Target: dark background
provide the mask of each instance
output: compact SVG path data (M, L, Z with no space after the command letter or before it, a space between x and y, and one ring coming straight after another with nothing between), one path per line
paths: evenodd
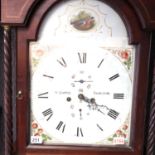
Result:
M151 51L150 68L150 72L149 75L150 75L148 96L147 111L145 127L146 131L150 130L149 129L149 113L150 105L154 102L155 98L155 62L155 32L152 32L152 36ZM3 135L4 127L3 108L3 29L0 25L0 155L3 155L4 151L4 133ZM12 51L12 56L14 57L12 67L15 73L15 30L12 31L11 32L12 36L11 38L14 45L11 45L13 50ZM14 105L13 108L14 117L13 115L14 125L15 123L15 107ZM15 124L13 130L14 130L13 135L13 140L15 143ZM145 151L146 147L147 139L145 139L144 148L144 155L145 155ZM13 103L15 106L15 97L13 99ZM15 83L12 88L15 90ZM14 90L13 92L13 96L15 96L15 92ZM152 155L155 155L155 146L154 149L154 154ZM145 134L146 136L144 137L147 137L147 132ZM155 128L154 130L154 135L155 133ZM15 79L12 80L15 82ZM12 130L11 128L10 130ZM155 141L154 142L155 144Z

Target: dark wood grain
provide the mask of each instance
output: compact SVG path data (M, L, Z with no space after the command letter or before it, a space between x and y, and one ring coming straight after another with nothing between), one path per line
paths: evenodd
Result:
M132 5L136 12L139 17L141 23L144 29L146 29L150 30L155 29L155 10L154 12L155 6L155 1L153 0L138 0L132 1L134 0L128 0L131 5Z
M12 1L8 0L1 0L1 21L3 24L10 23L14 24L18 25L16 24L22 24L20 25L24 24L25 21L27 16L29 15L31 11L30 9L33 8L33 7L39 0L11 0Z

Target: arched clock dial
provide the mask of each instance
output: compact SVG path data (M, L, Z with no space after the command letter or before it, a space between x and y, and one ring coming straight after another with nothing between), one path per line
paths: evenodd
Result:
M130 114L132 97L132 83L127 69L117 56L102 48L92 47L84 47L72 48L64 47L62 48L55 48L40 61L32 77L31 88L31 103L32 101L31 109L34 117L38 123L51 138L51 144L59 142L59 143L74 144L83 144L83 145L100 143L101 144L110 136L114 134L124 123Z

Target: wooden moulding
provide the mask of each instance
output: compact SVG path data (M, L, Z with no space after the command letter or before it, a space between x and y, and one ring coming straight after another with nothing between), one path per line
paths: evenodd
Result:
M16 25L24 25L27 18L33 10L33 8L42 0L19 0L1 0L1 23L6 24L6 23ZM155 14L154 9L155 5L155 1L153 0L148 1L144 0L128 0L129 4L131 4L134 9L135 9L136 13L139 17L141 23L144 29L155 29Z
M33 7L39 0L1 0L1 23L6 24L16 25L20 24L20 25L24 24L26 18L31 11L30 11Z

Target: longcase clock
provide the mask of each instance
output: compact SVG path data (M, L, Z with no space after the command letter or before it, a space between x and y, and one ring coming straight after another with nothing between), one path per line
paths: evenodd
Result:
M139 19L134 10L129 3L121 0L114 1L103 0L76 0L60 1L48 0L41 2L37 1L33 3L31 11L28 16L24 26L17 26L16 33L16 69L12 75L17 78L14 81L16 90L16 105L14 123L12 128L15 129L14 140L14 153L21 155L43 155L68 154L72 155L81 154L99 155L103 154L108 155L116 155L120 154L133 155L141 155L144 151L144 127L146 116L147 99L149 79L150 49L150 43L151 39L150 34L142 29ZM6 34L5 39L5 43L9 42L7 35L9 30L8 26L4 26ZM23 9L28 10L29 5L25 3ZM8 49L6 44L6 49L6 53Z

